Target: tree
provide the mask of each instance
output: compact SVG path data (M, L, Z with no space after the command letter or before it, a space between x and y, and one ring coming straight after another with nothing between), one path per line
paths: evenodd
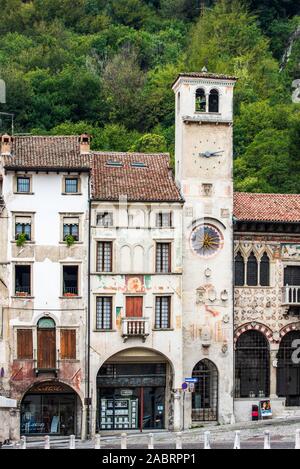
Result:
M141 0L110 0L108 8L112 17L115 22L119 23L139 29L143 24L151 15L151 9Z
M167 150L166 141L164 137L160 135L152 134L145 134L145 135L138 139L134 144L131 149L132 152L151 153L165 153Z
M236 110L241 102L252 102L258 99L266 99L271 95L280 92L280 83L278 75L278 64L273 58L270 52L268 42L259 29L255 18L239 0L219 0L213 9L205 11L204 16L199 19L192 32L190 43L187 53L187 66L189 70L196 71L206 66L209 71L222 74L229 74L239 76L239 82L236 89Z
M260 132L248 147L244 155L236 160L235 165L235 171L236 181L235 185L236 189L242 191L279 193L300 192L299 174L294 174L295 165L291 155L291 139L288 130L279 131L274 129L268 129ZM298 164L298 171L300 169Z
M136 52L127 48L123 48L121 52L113 57L107 64L103 73L102 82L109 110L110 121L124 124L128 129L140 128L141 124L141 117L143 113L141 98L141 91L144 83L145 77L139 66Z

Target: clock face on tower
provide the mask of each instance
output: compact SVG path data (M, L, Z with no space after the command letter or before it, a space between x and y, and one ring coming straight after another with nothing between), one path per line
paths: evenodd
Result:
M223 237L221 233L215 226L208 224L204 224L195 228L192 233L191 238L191 244L193 251L197 254L202 257L210 257L214 255L222 249L224 241Z

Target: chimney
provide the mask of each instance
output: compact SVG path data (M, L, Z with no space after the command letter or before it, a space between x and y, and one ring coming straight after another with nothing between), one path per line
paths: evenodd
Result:
M5 134L1 136L1 156L10 156L11 154L12 138L10 135L6 134Z
M79 138L80 148L80 154L89 154L90 152L90 143L91 139L90 135L86 134L82 134Z

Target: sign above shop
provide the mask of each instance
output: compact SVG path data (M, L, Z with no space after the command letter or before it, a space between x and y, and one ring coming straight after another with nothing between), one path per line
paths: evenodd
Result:
M120 395L123 397L129 397L133 395L133 390L129 389L124 389L120 391Z

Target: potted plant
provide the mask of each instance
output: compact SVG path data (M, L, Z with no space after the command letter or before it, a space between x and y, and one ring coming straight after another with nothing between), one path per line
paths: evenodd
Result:
M18 235L16 239L16 243L18 247L21 247L26 243L27 239L27 235L25 233L22 233L18 234Z
M65 241L68 247L71 247L75 242L75 238L71 235L66 235L65 237Z

